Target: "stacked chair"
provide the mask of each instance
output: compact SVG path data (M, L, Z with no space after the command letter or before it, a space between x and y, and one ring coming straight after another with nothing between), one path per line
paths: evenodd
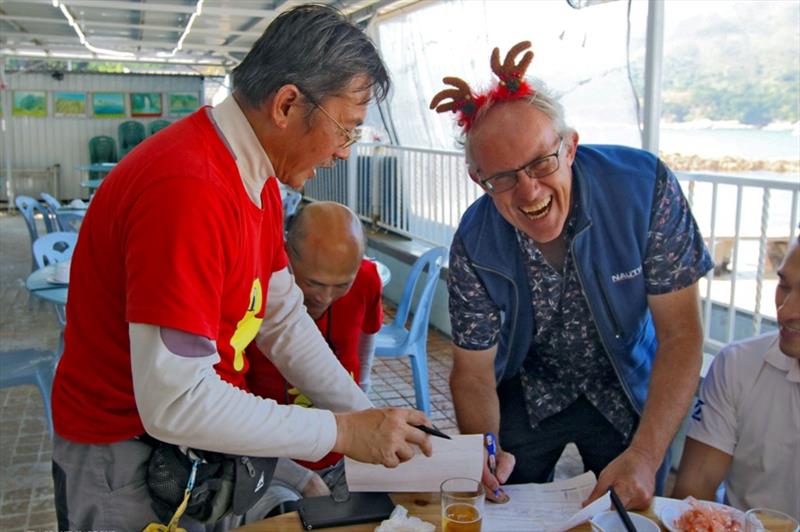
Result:
M149 130L149 135L153 135L162 129L163 129L171 124L171 122L167 120L159 119L160 120L155 120L150 123L148 128Z
M31 249L34 243L39 237L39 231L36 220L37 213L42 216L46 230L49 234L57 229L55 217L51 217L49 210L42 205L39 201L34 198L23 195L19 195L15 197L15 205L25 220L31 241ZM32 254L32 272L38 268L35 259Z
M89 140L89 159L91 164L102 163L114 163L118 161L116 144L113 138L109 136L96 136ZM105 172L94 172L89 172L89 179L100 179L105 176Z
M121 159L137 145L145 139L146 135L145 125L137 121L130 120L121 123L118 127L119 146L120 148L119 158Z

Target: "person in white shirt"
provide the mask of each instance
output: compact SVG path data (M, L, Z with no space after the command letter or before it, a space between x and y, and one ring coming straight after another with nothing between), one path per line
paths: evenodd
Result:
M779 330L729 345L716 356L702 385L691 419L684 452L672 497L694 496L699 499L713 499L718 486L724 481L727 503L742 510L757 507L769 507L800 518L800 237L793 240L778 271L779 282L775 297Z

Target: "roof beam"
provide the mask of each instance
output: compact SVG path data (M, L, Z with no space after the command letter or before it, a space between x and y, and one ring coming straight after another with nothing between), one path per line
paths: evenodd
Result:
M180 28L173 26L166 26L151 24L145 24L141 26L137 24L89 20L83 19L81 26L84 31L101 28L118 29L139 29L140 27L148 31L157 31L180 32ZM0 19L11 23L20 22L29 22L59 25L66 25L66 19L5 15L0 15ZM220 35L220 29L212 29L198 28L194 25L191 31L191 35ZM225 32L225 35L252 36L256 37L260 36L262 32L258 31L240 31L230 30Z
M171 49L175 46L173 41L139 41L133 40L123 37L101 37L95 36L93 40L106 45L111 44L117 47L123 47L126 45L155 49ZM247 46L235 46L229 45L185 42L182 48L193 50L212 50L219 53L240 52L247 53L251 48ZM76 43L77 39L70 36L44 36L40 35L34 38L39 41L35 46L58 45L64 44L71 45ZM4 32L3 37L18 37L26 41L34 42L33 34L20 32Z
M141 56L134 58L109 57L92 53L82 47L74 51L62 50L55 52L47 52L29 49L0 48L0 55L11 57L29 57L59 59L72 59L82 61L90 61L95 60L119 62L154 63L189 65L219 66L225 68L233 64L229 58L212 56L208 57L179 57L167 59L147 56Z
M94 0L62 0L62 3L71 8L76 7L86 7L99 8L104 10L113 9L121 10L144 11L191 14L196 10L193 5L181 5L123 1L119 0L105 0L101 2ZM203 13L211 15L221 15L245 17L260 17L273 18L278 15L274 10L250 9L231 7L203 6Z

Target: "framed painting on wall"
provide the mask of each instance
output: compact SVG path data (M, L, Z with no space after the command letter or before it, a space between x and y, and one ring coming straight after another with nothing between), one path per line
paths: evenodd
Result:
M47 117L47 97L45 91L15 91L13 93L13 97L12 116Z
M198 93L186 92L169 93L169 113L173 116L184 116L196 110L199 106L199 97Z
M93 116L101 118L125 118L125 110L124 93L118 93L98 92L92 94L92 98Z
M73 116L85 116L86 112L86 97L85 93L77 92L53 92L53 99L54 115L58 117Z
M130 93L130 99L131 117L156 117L162 115L162 100L161 93Z

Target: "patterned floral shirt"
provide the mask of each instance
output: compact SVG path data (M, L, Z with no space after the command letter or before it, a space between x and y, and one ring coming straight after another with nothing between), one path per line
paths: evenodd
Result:
M537 356L528 356L520 372L530 424L533 429L543 420L563 410L583 394L627 439L631 436L638 419L603 346L578 279L574 258L571 253L567 253L562 269L558 271L551 267L530 237L517 230L517 237L531 290L535 323L532 350ZM663 294L692 285L710 269L712 262L675 176L660 162L643 270L648 294ZM497 344L501 323L500 310L489 297L465 253L463 243L456 237L451 248L448 284L453 342L462 349L475 350L487 349ZM575 201L563 233L568 250L573 236L579 202ZM573 187L575 198L580 191Z

